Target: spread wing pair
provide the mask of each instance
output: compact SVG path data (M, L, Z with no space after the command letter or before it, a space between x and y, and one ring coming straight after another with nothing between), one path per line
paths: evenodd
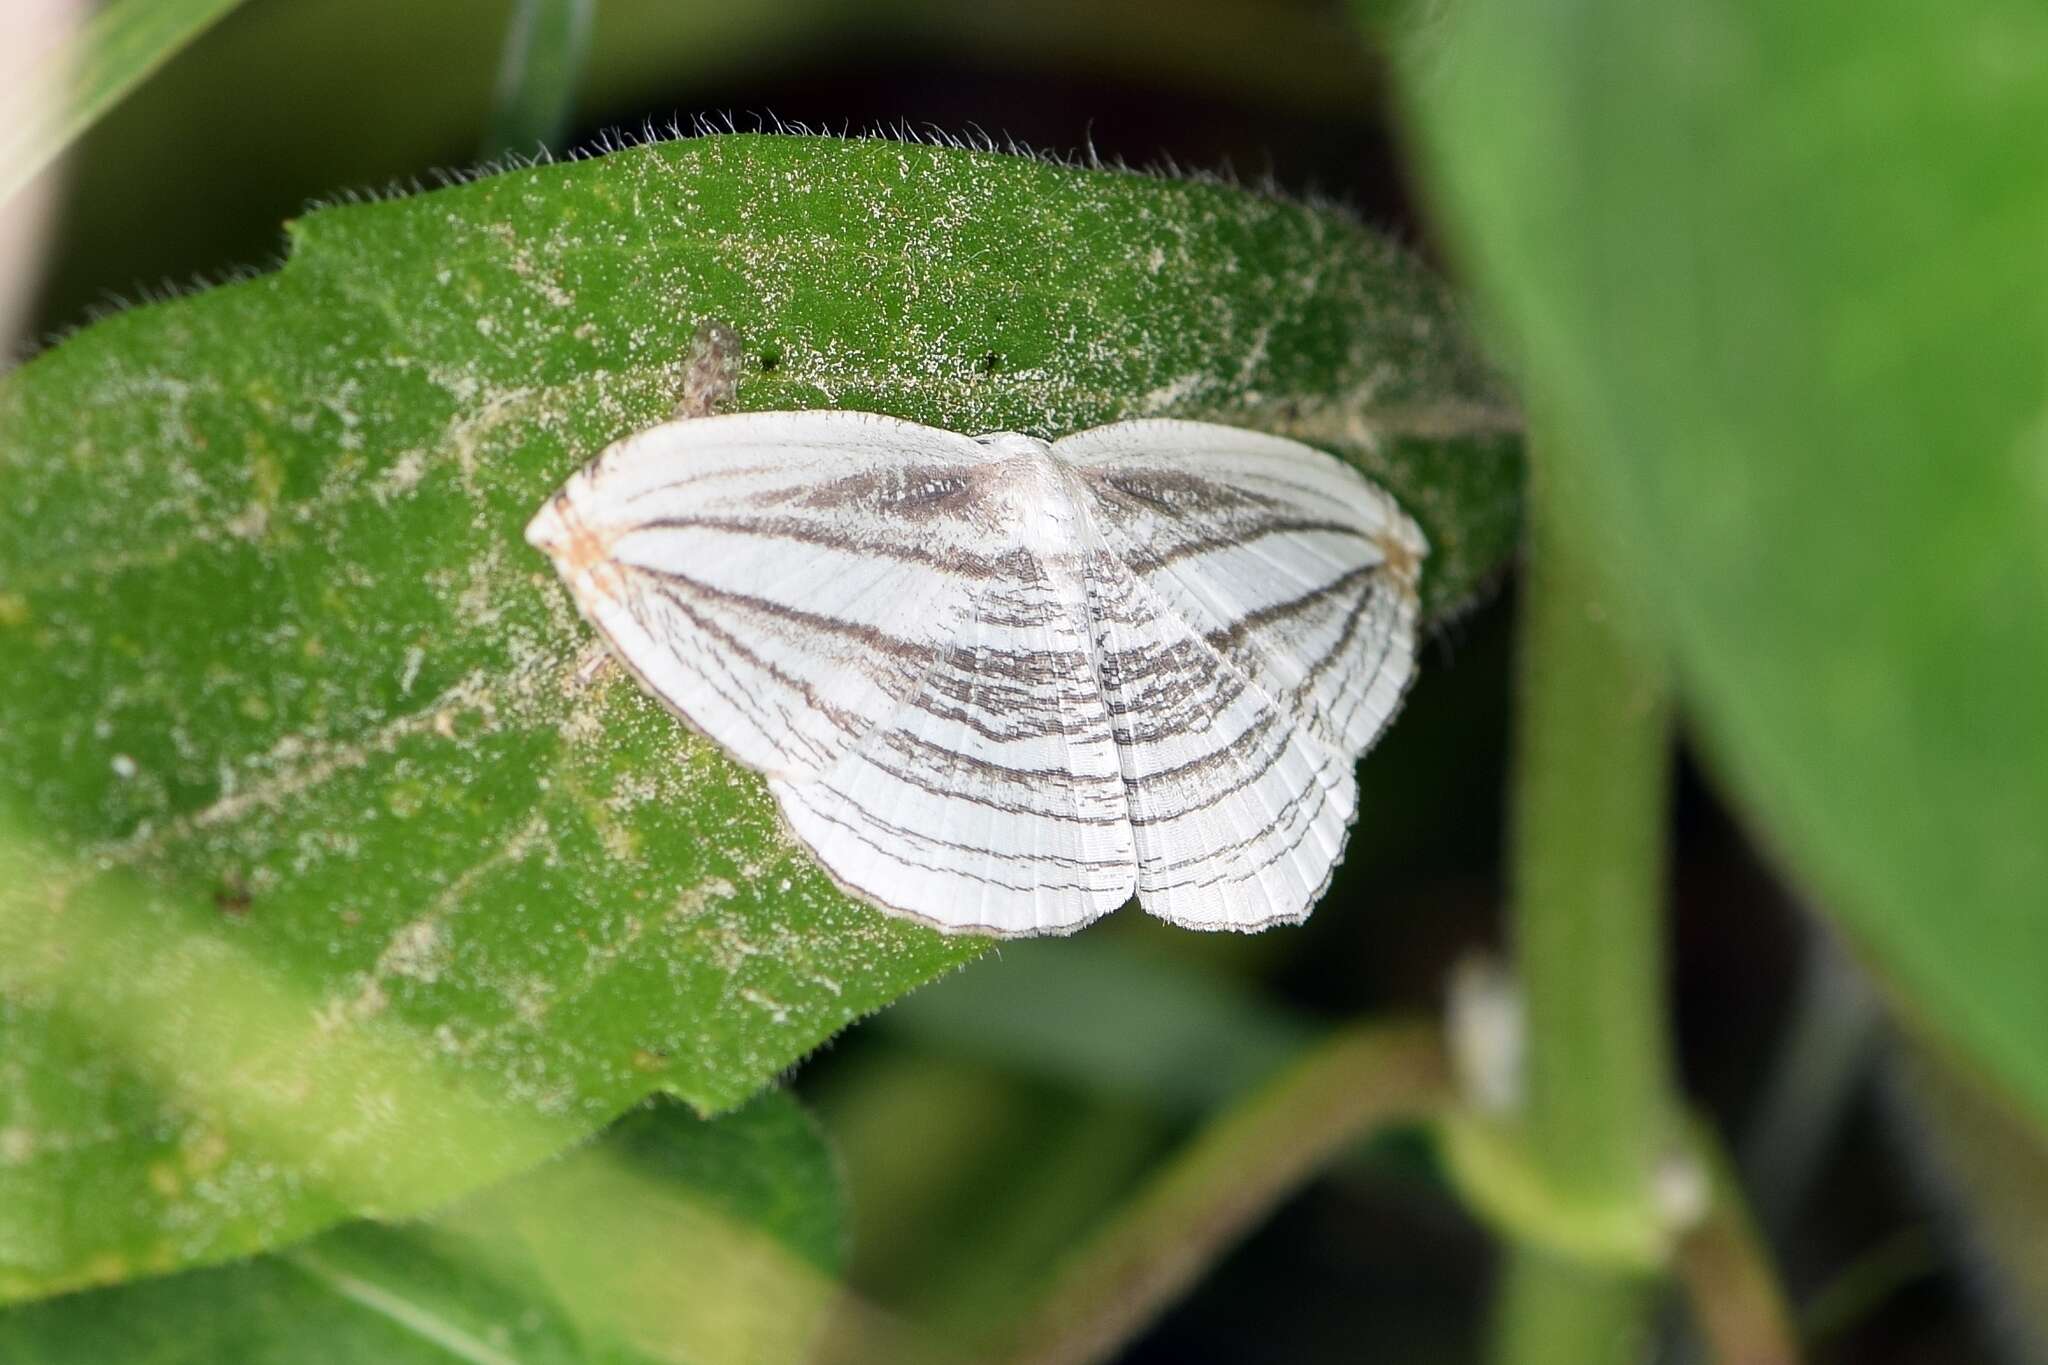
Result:
M674 422L622 439L575 476L535 517L527 537L553 557L581 609L652 693L740 762L764 773L792 829L840 884L881 907L949 930L1014 936L1071 932L1136 896L1149 912L1190 928L1247 930L1305 918L1337 864L1357 802L1352 768L1396 710L1412 671L1421 532L1389 497L1332 457L1293 441L1220 425L1164 419L1118 423L1047 442L1011 434L971 437L871 414L824 411L742 414Z

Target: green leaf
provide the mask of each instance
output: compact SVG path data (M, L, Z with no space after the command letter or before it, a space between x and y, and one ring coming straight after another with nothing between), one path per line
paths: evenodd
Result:
M1561 11L1496 0L1456 5L1420 60L1419 119L1446 209L1523 358L1532 406L1557 414L1559 475L1583 486L1586 535L1610 542L1621 575L1641 585L1675 651L1683 690L1714 761L1798 871L1856 933L1917 1016L2048 1121L2048 709L2048 273L2041 269L2042 224L2048 221L2048 10L2029 0L1938 7L1749 1L1703 7L1578 0Z
M619 671L585 676L593 640L520 528L563 477L612 439L668 415L690 333L707 316L732 322L748 348L739 406L869 408L963 430L1064 431L1143 412L1220 417L1305 436L1352 456L1404 500L1436 542L1424 586L1438 608L1464 600L1508 553L1517 495L1512 425L1458 334L1442 291L1402 254L1335 215L1226 188L894 142L746 136L697 139L307 217L280 274L111 318L21 369L0 390L0 642L13 681L1 701L0 948L0 1295L34 1293L248 1253L365 1209L402 1214L529 1163L660 1089L709 1112L737 1103L834 1031L983 950L850 903L780 831L762 784L686 733Z
M355 1222L280 1255L0 1311L0 1358L20 1365L91 1360L128 1365L285 1360L372 1360L400 1365L573 1362L801 1360L832 1298L841 1242L840 1194L831 1155L805 1114L783 1094L771 1094L730 1115L707 1122L660 1103L622 1119L600 1143L474 1196L428 1223L406 1227ZM626 1285L643 1265L688 1289L628 1300Z
M0 104L0 202L11 197L130 92L179 51L238 6L243 0L113 0L93 16L75 40L54 53L28 54L45 68L70 66L71 81L65 97L53 111ZM36 84L24 71L5 94L8 101L34 97Z

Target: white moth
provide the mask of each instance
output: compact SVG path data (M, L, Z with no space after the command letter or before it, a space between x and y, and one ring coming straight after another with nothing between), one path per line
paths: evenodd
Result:
M754 412L670 422L618 441L572 478L532 519L526 538L552 558L580 609L654 696L741 763L763 773L791 828L840 886L884 909L950 931L1015 936L1070 933L1136 896L1150 913L1188 928L1249 930L1303 920L1328 883L1357 809L1353 767L1394 714L1412 674L1422 533L1389 496L1329 455L1294 441L1222 425L1176 420L1123 421L1047 442L1012 432L973 437L864 412Z

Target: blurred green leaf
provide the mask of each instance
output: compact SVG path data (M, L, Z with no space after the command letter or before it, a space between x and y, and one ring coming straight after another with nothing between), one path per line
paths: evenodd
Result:
M427 1223L403 1226L355 1222L282 1254L0 1311L0 1357L16 1365L85 1361L129 1364L269 1361L488 1362L797 1361L822 1323L841 1251L840 1196L831 1155L807 1118L788 1097L773 1093L728 1116L706 1122L666 1103L627 1116L598 1143L527 1175L482 1192ZM673 1288L653 1300L624 1301L637 1265L657 1269Z
M53 53L13 55L71 67L68 95L54 112L14 108L10 101L29 92L29 81L11 82L0 105L0 201L13 195L125 96L184 47L238 6L243 0L113 0L97 11L72 43Z
M14 373L0 389L0 641L13 683L0 698L0 835L18 834L0 912L0 1294L30 1294L255 1251L365 1208L405 1213L517 1168L661 1089L710 1112L737 1103L839 1027L981 951L848 902L780 832L761 784L688 735L623 675L583 676L593 638L519 532L543 497L608 441L668 414L690 331L709 315L735 323L748 349L742 408L833 406L890 412L960 430L1064 431L1142 412L1217 417L1290 433L1346 453L1403 499L1435 541L1424 590L1438 610L1469 596L1510 550L1518 486L1513 423L1458 333L1444 292L1405 256L1342 218L1231 189L892 142L744 136L685 141L307 217L280 274L111 318Z
M1448 217L1521 353L1533 406L1558 415L1560 476L1585 485L1587 527L1648 596L1682 667L1681 685L1713 759L1795 866L1872 952L1913 1012L2048 1120L2048 707L2048 274L2040 266L2048 203L2048 10L2031 0L1938 7L1742 0L1715 6L1577 0L1561 8L1466 0L1416 60L1419 125Z

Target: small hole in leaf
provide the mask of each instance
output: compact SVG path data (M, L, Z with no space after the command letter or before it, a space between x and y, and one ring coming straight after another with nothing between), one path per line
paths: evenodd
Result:
M979 363L979 370L985 375L992 375L998 372L1002 364L1002 358L1000 354L994 351L988 351L982 357Z
M214 892L213 899L217 909L223 916L236 919L246 916L252 904L251 894L238 876L230 874Z
M762 349L759 355L758 364L760 371L765 374L772 373L778 369L784 359L780 347L769 346Z

